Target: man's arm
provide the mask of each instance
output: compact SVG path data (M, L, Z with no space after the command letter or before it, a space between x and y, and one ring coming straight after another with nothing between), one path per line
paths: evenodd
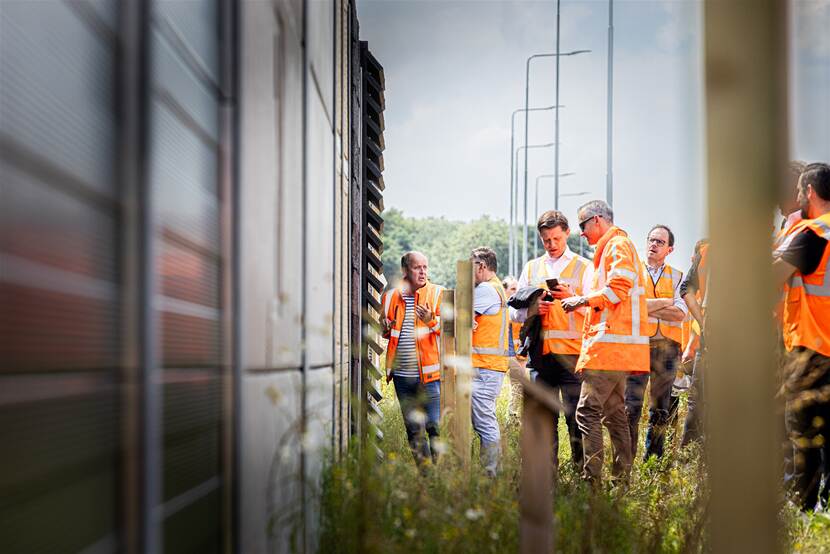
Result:
M674 305L670 305L666 307L658 310L653 313L650 312L649 315L664 321L670 321L675 322L684 320L686 315L681 309Z
M665 301L665 306L657 309L652 312L651 306L649 306L649 315L664 321L678 322L685 320L688 310L686 305L680 294L681 283L678 283L673 292L673 298L669 299L660 299Z
M698 302L694 290L685 294L683 298L691 314L698 323L702 330L704 326L703 320L704 321L702 310Z
M632 247L627 244L608 244L605 248L611 248L610 255L610 266L607 276L606 285L601 289L582 296L571 297L562 301L562 307L567 313L586 305L592 308L601 310L618 304L629 297L638 275L638 266L634 264L635 257L628 249Z
M671 307L672 303L672 299L664 298L657 298L653 299L646 299L648 315L652 317L660 317L655 313L661 311L665 308Z
M778 258L773 262L772 267L773 275L776 285L781 286L799 269L781 258Z

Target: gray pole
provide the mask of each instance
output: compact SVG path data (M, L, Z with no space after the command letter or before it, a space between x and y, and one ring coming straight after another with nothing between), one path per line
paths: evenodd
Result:
M556 25L556 45L555 52L556 56L555 79L555 105L559 105L560 81L560 13L561 15L560 4L561 0L557 0ZM559 114L559 109L555 108L555 135L554 140L556 144L555 149L554 177L555 209L558 209L559 185Z
M613 148L612 144L613 128L613 42L614 38L613 15L613 0L609 0L608 44L608 65L607 88L607 187L606 198L609 206L613 206Z
M535 180L535 192L534 209L534 213L538 218L539 212L539 181L541 176L537 176ZM538 240L534 240L533 251L534 258L538 256Z
M509 193L510 195L509 206L509 229L508 258L509 274L515 275L513 246L514 236L514 181L513 177L514 167L514 124L515 116L518 110L512 112L511 120L510 161L510 173L509 177L510 181Z
M515 144L514 140L515 130L515 116L521 112L546 111L565 106L549 106L524 109L520 108L513 111L511 115L510 183L510 213L509 244L509 272L514 276L518 270L517 264L518 252L518 242L515 231L518 217L518 211L517 207L518 201L518 160L515 160L514 153Z
M577 50L572 52L562 53L553 53L535 54L528 57L526 63L525 98L525 127L524 146L527 147L528 141L528 132L529 78L530 63L532 59L542 57L549 57L570 56L582 53L590 52L590 50ZM528 175L527 158L527 150L526 148L524 163L524 180L523 184L524 196L524 220L523 243L523 264L527 263L528 255L528 239L527 220L528 198L528 186L527 179Z
M529 104L529 75L530 63L534 56L527 57L526 65L525 96L525 117L524 140L525 153L524 158L524 203L523 248L522 265L524 266L527 262L527 242L528 238L527 229L527 167L528 159L527 155L528 137L528 122L529 114L528 110Z

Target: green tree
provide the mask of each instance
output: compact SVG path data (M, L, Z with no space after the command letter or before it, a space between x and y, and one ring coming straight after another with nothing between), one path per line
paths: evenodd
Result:
M496 253L499 266L498 273L501 277L506 276L508 264L508 225L504 220L492 218L486 215L470 222L452 221L442 218L408 218L400 209L390 208L384 212L384 227L383 231L384 249L382 256L385 277L389 283L397 281L400 275L400 259L405 252L415 250L423 252L429 259L431 281L452 288L456 285L456 261L468 258L472 249L481 246L493 248ZM568 240L569 247L576 252L580 252L580 236L572 233ZM528 238L536 240L537 234L535 228L528 228ZM594 250L585 244L585 256L591 258ZM536 250L543 252L540 243ZM532 243L529 250L532 255Z

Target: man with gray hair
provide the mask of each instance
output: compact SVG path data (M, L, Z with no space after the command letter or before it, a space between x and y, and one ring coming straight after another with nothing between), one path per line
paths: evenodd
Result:
M420 466L427 462L437 463L440 413L440 367L438 341L440 330L440 311L442 287L428 282L428 260L424 254L413 251L405 254L401 259L402 280L398 288L385 291L382 297L382 320L384 337L388 339L386 357L387 381L392 379L401 408L408 440L416 462ZM428 442L424 435L424 430L429 438Z
M584 478L595 485L601 482L603 454L602 424L608 428L614 452L613 478L627 483L632 463L631 437L625 409L625 390L628 373L647 373L649 369L649 338L646 328L648 311L645 298L643 268L634 244L624 231L614 225L612 210L606 202L596 200L583 205L578 211L580 230L590 244L597 246L593 263L595 270L590 293L574 296L561 301L564 311L570 313L581 307L588 307L583 333L582 346L576 369L584 376L575 418L583 437L584 465Z

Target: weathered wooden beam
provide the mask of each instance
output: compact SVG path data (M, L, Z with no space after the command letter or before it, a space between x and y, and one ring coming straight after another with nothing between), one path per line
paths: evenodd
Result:
M524 554L543 552L552 552L553 536L553 472L551 451L553 447L554 420L552 410L557 409L560 404L549 387L534 382L527 378L516 360L510 359L510 375L519 381L523 389L523 405L520 443L522 462L520 485L520 551Z
M472 372L471 351L472 347L473 293L474 282L471 260L457 261L457 277L455 295L455 331L456 335L455 380L455 412L452 422L454 430L455 449L464 467L469 469L471 453L471 406Z
M564 413L565 408L558 397L554 393L553 389L541 383L531 380L519 363L515 358L511 358L509 370L511 379L517 380L525 392L529 394L553 413L553 411Z
M704 378L704 395L708 421L706 438L711 496L709 523L711 551L775 552L779 549L777 511L779 485L776 411L773 399L775 371L774 338L771 315L773 283L770 268L770 240L775 192L785 173L787 153L786 96L787 74L786 6L784 0L707 0L704 6L708 183L711 233L709 297L705 334L708 350Z
M441 302L441 357L441 413L442 419L453 416L455 409L455 354L455 325L454 302L454 290L448 289L443 291Z

